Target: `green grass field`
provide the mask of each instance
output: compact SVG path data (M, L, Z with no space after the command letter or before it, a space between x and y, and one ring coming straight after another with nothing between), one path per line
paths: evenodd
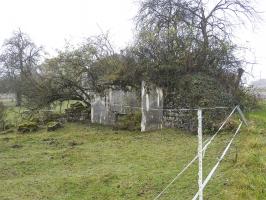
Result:
M256 89L257 91L262 92L266 92L266 88L260 88Z
M47 132L43 130L33 133L23 135L15 133L0 135L0 200L29 200L33 199L38 200L74 200L97 199L101 200L110 199L153 199L195 155L197 151L197 135L181 132L177 130L165 130L145 133L121 131L114 131L110 128L101 126L69 123L63 128L55 132ZM217 199L232 200L239 199L262 200L266 198L266 103L257 111L249 114L250 127L243 127L231 148L204 192L204 199ZM197 190L197 162L181 176L160 199L191 199ZM204 161L204 173L205 177L216 162L233 133L221 133L209 147L206 153Z

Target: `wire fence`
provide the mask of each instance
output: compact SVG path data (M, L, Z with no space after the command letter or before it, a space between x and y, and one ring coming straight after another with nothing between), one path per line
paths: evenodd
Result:
M247 121L244 116L239 106L236 106L225 119L221 125L212 137L206 140L202 143L201 138L202 140L202 134L199 138L198 154L188 163L187 164L162 190L154 199L154 200L158 200L181 175L198 159L199 159L199 174L198 172L199 178L198 182L199 186L199 189L193 198L193 200L198 199L196 198L203 199L203 191L209 181L214 174L219 165L225 156L232 143L239 131L244 122L247 126ZM237 110L239 114L241 119L237 129L231 139L227 146L225 148L223 152L218 161L212 169L205 180L203 182L202 177L202 160L209 145L211 144L218 134L229 120L235 112ZM201 128L202 118L201 113L199 117L199 113L203 111L200 109L198 109L199 123L199 137L202 132ZM204 144L203 148L202 144Z
M158 103L154 105L159 107L153 107L149 105L143 105L139 106L118 104L113 103L109 103L108 106L111 110L125 114L128 112L137 111L141 111L142 113L141 130L146 130L149 125L153 128L160 128L166 120L165 121L166 116L170 118L170 121L176 117L168 114L183 112L187 112L198 113L198 121L190 116L184 120L190 121L194 120L194 125L196 121L198 128L198 154L189 162L185 166L158 194L154 199L155 200L159 199L176 180L181 177L181 176L197 159L199 163L198 180L198 190L194 196L193 200L198 198L201 200L203 200L203 191L209 181L214 174L216 170L225 156L232 143L239 131L243 123L247 126L247 121L244 115L239 106L235 106L234 108L221 106L212 107L192 108L166 108L160 107L162 103L158 101ZM203 180L203 159L207 150L209 146L214 140L228 122L232 116L237 111L240 117L241 121L235 133L229 143L225 148L223 152L218 161L212 169L205 180ZM208 111L217 112L217 114L219 110L228 110L231 109L231 112L227 115L222 123L214 134L209 138L203 142L202 139L203 111ZM173 124L179 122L172 121ZM151 126L152 122L156 126ZM177 116L180 117L180 115Z

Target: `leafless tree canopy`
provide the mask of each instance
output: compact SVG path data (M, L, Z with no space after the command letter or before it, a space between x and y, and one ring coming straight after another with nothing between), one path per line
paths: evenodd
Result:
M12 37L5 41L2 47L2 51L0 57L0 75L4 78L7 83L8 81L9 88L8 86L7 91L15 93L17 98L17 105L21 105L22 86L25 80L31 78L35 74L37 65L40 60L41 56L42 47L37 47L31 40L27 35L20 30L14 32Z
M21 87L25 84L24 95L28 101L39 106L47 105L55 101L74 100L80 100L89 105L94 93L102 94L106 89L115 87L126 90L139 87L142 79L167 89L166 93L174 90L181 95L188 95L188 101L193 99L193 106L197 104L201 91L194 99L190 97L193 92L181 85L189 82L192 88L194 83L201 83L203 88L209 85L207 79L218 85L210 89L214 91L218 88L225 94L231 97L238 92L242 76L244 72L243 68L246 61L238 57L239 47L234 43L232 31L236 25L249 23L254 24L259 18L258 14L254 8L252 0L143 0L136 18L137 24L137 33L134 44L128 47L119 53L115 52L106 34L88 38L82 45L73 48L69 47L59 52L57 56L40 63L42 48L35 45L28 36L20 31L14 32L13 36L4 43L0 57L0 75L8 78L12 89L21 100ZM194 93L199 92L196 84ZM194 78L199 79L194 82Z
M211 1L197 0L147 0L142 2L137 19L139 25L146 28L159 31L171 28L178 29L180 34L184 33L184 29L192 31L196 39L203 39L207 43L209 38L223 39L230 36L232 26L240 23L244 24L249 20L252 24L260 18L253 6L254 1L250 0L226 0L212 1L217 3L210 4Z
M15 32L14 32L12 37L11 38L6 40L3 45L3 50L0 59L2 67L3 73L5 72L8 75L13 77L22 74L30 73L33 71L34 67L36 67L40 59L40 54L42 50L42 47L37 47L31 40L27 35L20 30Z
M139 33L137 42L139 57L145 58L153 62L153 66L159 66L166 63L174 63L174 65L184 67L188 70L203 69L216 69L229 71L234 73L238 73L238 68L243 68L246 61L238 58L239 47L233 43L233 30L236 25L245 24L249 23L253 24L260 19L258 12L254 8L254 1L248 0L218 0L214 1L194 0L146 0L141 3L139 12L136 18Z

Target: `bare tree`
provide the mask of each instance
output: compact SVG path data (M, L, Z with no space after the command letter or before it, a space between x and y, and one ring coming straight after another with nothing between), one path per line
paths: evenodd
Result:
M5 77L5 79L9 81L9 91L16 93L16 100L17 106L21 106L23 80L29 79L33 75L37 65L40 60L41 55L42 47L37 47L31 40L28 35L24 33L20 30L14 32L12 37L5 41L2 47L2 51L0 56L1 70L1 75Z
M31 88L29 86L25 96L32 107L38 108L46 106L56 101L77 100L84 102L86 105L90 106L91 100L94 96L94 93L101 94L108 88L112 86L108 75L112 73L118 66L119 56L115 54L111 44L108 39L108 36L103 34L98 36L88 38L86 41L77 47L75 46L67 45L65 49L59 52L57 56L46 60L40 65L40 72L37 80L35 80L36 84L33 84Z
M136 18L138 32L132 50L141 72L143 78L164 88L165 99L169 98L169 103L178 106L199 106L200 101L206 104L212 104L210 99L221 100L220 104L225 103L224 99L228 99L227 104L241 103L237 95L243 94L244 87L241 84L241 78L244 72L247 62L244 58L240 57L242 48L234 42L234 30L240 26L249 24L254 25L261 19L255 8L254 1L250 0L143 0L141 2L139 12ZM208 89L211 84L214 87ZM202 95L204 91L208 95ZM207 99L203 96L209 95Z
M168 41L166 50L169 51L174 48L175 45L183 45L182 40L188 42L185 44L187 52L193 52L198 51L191 61L190 59L189 65L202 66L207 67L211 65L210 53L212 49L222 48L225 46L229 46L233 47L232 42L233 30L236 25L249 23L253 24L260 19L258 13L254 8L254 1L250 0L216 0L212 1L196 0L144 0L141 4L137 18L138 27L142 30L148 30L156 33L158 37L168 37ZM173 41L173 33L175 37L180 39L177 43ZM237 62L231 64L238 65L240 64ZM194 59L197 63L193 62Z

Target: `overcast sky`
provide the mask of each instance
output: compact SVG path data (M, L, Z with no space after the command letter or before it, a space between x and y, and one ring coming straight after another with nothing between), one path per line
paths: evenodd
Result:
M13 31L19 28L28 34L36 44L44 46L45 50L52 55L59 49L63 48L66 40L75 43L81 42L85 38L92 35L96 35L100 33L100 28L104 31L110 31L111 39L118 48L123 48L132 41L134 28L133 18L136 14L138 5L136 0L0 0L0 25L1 29L0 36L0 45L5 39L10 37ZM253 30L242 29L237 32L238 42L242 44L247 45L251 48L253 53L247 53L247 57L251 58L255 57L258 64L248 70L254 77L249 76L247 80L251 81L255 79L266 78L266 15L263 13L264 22L258 26ZM262 11L266 11L266 0L259 0L258 8Z

